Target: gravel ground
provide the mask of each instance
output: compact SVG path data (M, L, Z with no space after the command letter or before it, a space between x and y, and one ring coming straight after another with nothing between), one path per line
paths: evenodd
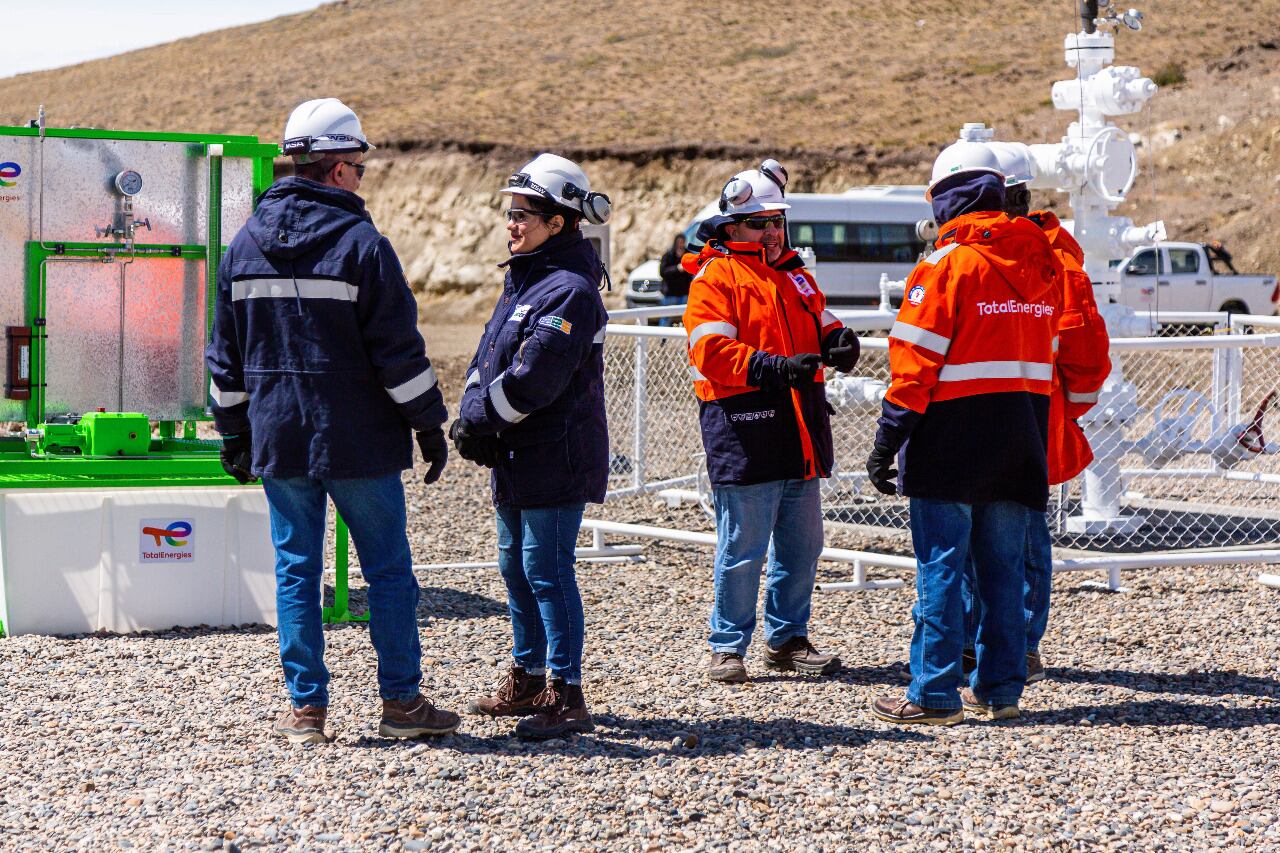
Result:
M827 681L765 674L756 652L747 663L754 680L741 687L709 685L702 676L710 580L708 549L654 543L640 563L579 566L587 614L586 691L598 724L594 734L530 746L510 736L513 723L466 716L459 734L434 741L394 742L378 738L375 663L363 626L338 626L327 631L333 743L294 748L268 734L269 723L285 702L271 629L185 630L153 635L7 638L0 644L0 850L105 849L707 849L1188 849L1279 846L1280 636L1273 630L1280 594L1255 584L1250 566L1128 573L1129 594L1096 593L1080 574L1057 578L1054 616L1044 650L1051 680L1028 689L1020 722L971 722L949 729L904 730L873 720L865 706L875 694L901 691L913 589L816 595L811 626L818 646L839 650L846 669ZM426 691L441 706L458 709L502 674L510 648L503 587L495 570L450 569L421 574ZM421 562L492 559L495 535L481 472L457 460L430 489L408 474L414 556ZM634 499L588 513L629 522L707 524L697 508L669 509ZM820 580L843 578L839 567L823 565ZM843 531L836 544L864 545Z

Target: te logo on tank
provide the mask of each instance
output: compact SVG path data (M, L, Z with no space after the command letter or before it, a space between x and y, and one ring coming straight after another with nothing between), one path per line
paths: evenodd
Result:
M7 188L11 188L17 185L17 178L21 175L22 169L18 163L10 161L0 163L0 187Z
M194 520L189 519L142 519L140 523L139 558L142 563L167 562L194 562L195 534Z

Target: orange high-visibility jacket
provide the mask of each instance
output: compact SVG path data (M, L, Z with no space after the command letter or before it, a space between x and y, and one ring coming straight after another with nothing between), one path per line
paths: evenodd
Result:
M712 485L749 484L782 479L805 479L829 476L834 458L822 369L816 370L811 384L801 389L764 390L749 384L748 368L755 353L790 356L802 353L820 353L824 337L842 325L825 307L825 297L795 251L786 250L773 266L767 263L760 243L709 241L698 256L686 255L685 268L695 272L683 321L689 337L689 361L695 392L700 401L700 419Z
M1080 246L1051 211L1034 211L1028 217L1042 228L1065 270L1054 386L1050 402L1048 458L1050 485L1067 482L1081 473L1092 461L1093 453L1086 437L1076 421L1098 401L1098 393L1110 371L1109 340L1104 321L1098 311L1091 281L1082 267L1084 255Z
M1048 496L1046 449L1047 413L1053 382L1063 271L1044 234L1032 221L992 211L964 214L943 225L937 250L916 266L907 281L904 301L888 338L892 382L886 394L879 441L903 447L901 463L902 490L907 496L970 503L1010 499L1043 510Z

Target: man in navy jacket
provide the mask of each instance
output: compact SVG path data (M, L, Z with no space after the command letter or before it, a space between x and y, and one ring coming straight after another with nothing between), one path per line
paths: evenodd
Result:
M379 658L378 677L383 709L380 733L391 738L451 733L460 723L456 714L435 709L419 692L421 654L416 615L419 594L406 533L406 509L400 472L413 466L411 428L429 468L425 482L435 482L446 464L447 446L441 426L448 414L417 325L417 306L391 245L375 228L356 190L364 173L363 154L371 149L353 112L335 98L308 101L297 108L286 125L284 151L294 157L296 175L276 182L263 196L253 216L232 241L219 269L214 326L207 352L215 423L224 440L223 467L243 484L261 477L269 504L276 559L278 628L282 664L292 706L277 720L275 731L298 743L324 741L329 674L324 664L321 599L327 497L331 497L351 531L369 587L370 637Z

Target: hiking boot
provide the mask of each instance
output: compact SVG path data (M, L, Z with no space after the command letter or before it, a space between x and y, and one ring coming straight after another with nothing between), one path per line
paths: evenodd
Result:
M325 743L328 739L324 731L327 711L327 707L308 705L298 708L290 707L277 718L273 728L274 733L285 736L291 743L313 744Z
M1027 675L1025 684L1029 684L1044 680L1047 676L1047 674L1040 655L1038 652L1028 652L1026 656Z
M961 664L962 662L962 671L965 676L970 675L977 667L976 651L973 649L965 649L962 652Z
M982 716L987 716L994 720L1017 719L1020 715L1019 707L1016 703L1012 704L991 704L978 699L972 688L966 687L961 690L961 698L963 709Z
M836 672L842 667L838 656L819 653L805 636L794 636L777 649L766 646L765 659L766 667L777 670L792 671L808 675L828 675Z
M732 683L743 683L749 680L742 655L735 653L727 653L713 652L707 673L710 680L719 682Z
M514 733L521 738L542 740L562 737L570 733L594 731L594 724L586 705L581 686L577 684L568 684L562 679L554 677L548 680L544 689L535 700L535 714L519 721Z
M531 675L523 667L513 666L500 682L494 695L475 699L468 705L468 712L492 717L519 716L527 716L538 712L534 704L535 700L546 687L546 674Z
M404 701L383 699L379 735L383 737L406 738L447 735L456 731L460 724L460 717L455 713L438 709L420 694L410 700Z
M904 698L896 697L878 697L871 704L872 713L879 719L896 724L909 724L949 726L964 722L964 709L930 709L919 706Z

